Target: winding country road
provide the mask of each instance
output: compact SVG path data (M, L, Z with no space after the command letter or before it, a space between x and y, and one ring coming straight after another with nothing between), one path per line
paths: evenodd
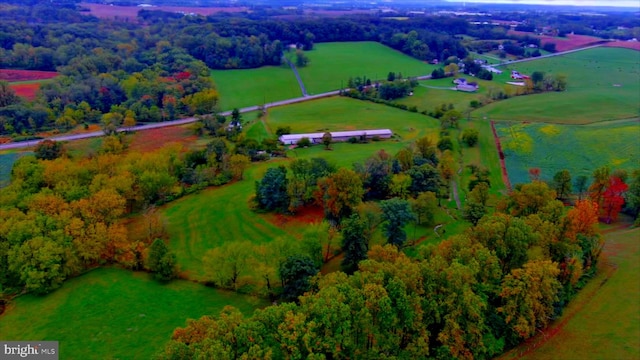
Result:
M264 104L264 109L272 107L280 106L309 101L320 98L334 96L339 94L340 90L331 91L315 95L308 95L305 87L295 67L286 57L285 60L291 67L299 83L303 96L295 98ZM142 125L129 128L124 128L118 129L118 132L133 131L142 131L146 130L192 123L198 120L194 117L182 119ZM602 46L601 44L545 55L538 57L512 61L502 62L491 66L500 66L535 60L562 55L594 48ZM70 135L62 135L48 138L49 140L60 141L70 141L95 137L99 137L104 135L103 131L95 131L86 133ZM27 141L4 144L0 144L0 150L17 149L31 147L45 139L36 139ZM244 113L258 110L260 107L256 105L239 109L240 113ZM431 78L430 74L416 77L419 80L426 80ZM220 112L220 115L227 116L231 115L231 111Z

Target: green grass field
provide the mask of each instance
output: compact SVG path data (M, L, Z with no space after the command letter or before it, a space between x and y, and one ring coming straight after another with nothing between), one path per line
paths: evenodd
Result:
M204 315L217 315L224 306L233 305L249 316L255 308L267 305L264 301L251 297L209 288L192 282L176 280L164 285L150 279L148 273L139 273L113 268L100 268L79 277L66 281L63 287L44 297L26 295L16 298L0 318L0 340L59 340L60 359L149 359L163 348L176 327L185 325L187 319L200 317Z
M439 127L439 121L435 119L420 114L408 112L383 105L353 99L345 97L334 97L270 109L267 123L273 134L278 126L291 126L292 133L300 133L330 131L343 131L390 128L401 141L411 141L428 134L436 134Z
M420 81L418 86L414 90L413 96L406 97L398 100L395 102L409 106L416 106L419 111L431 111L443 104L453 104L458 111L465 111L469 106L470 101L475 100L479 101L487 90L488 86L493 86L491 82L481 80L467 76L461 75L457 77L464 77L472 81L478 82L480 86L479 91L473 93L443 89L429 88L432 87L448 87L450 88L456 86L452 82L453 78Z
M640 168L640 148L637 143L640 136L640 123L636 120L630 120L611 123L600 123L584 126L531 123L527 124L503 122L496 123L496 129L500 137L510 181L514 184L518 183L529 182L528 169L535 167L540 168L542 180L551 180L556 172L565 169L569 170L573 178L582 175L591 176L594 169L608 164L613 170L617 168L631 170Z
M505 360L510 359L634 359L640 358L640 280L638 276L640 269L640 247L637 240L640 236L640 228L617 230L604 236L606 240L605 254L609 253L606 261L615 265L604 265L605 269L587 284L565 310L564 315L550 326L559 327L559 331L545 341L539 338L541 345L528 353L527 345L520 346L501 358ZM608 270L614 271L610 278L606 278ZM525 354L522 358L521 353Z
M324 43L314 44L314 50L305 53L310 59L309 65L298 70L309 94L315 94L339 89L347 86L347 82L350 77L365 76L371 79L386 79L389 72L402 73L403 77L417 76L430 74L436 66L428 64L385 46L375 42L344 42L340 43Z
M249 200L255 190L255 181L261 179L267 168L278 164L272 162L259 164L246 171L244 180L220 187L205 190L195 195L185 197L171 203L162 209L162 214L166 220L170 247L176 254L180 268L192 279L202 279L204 274L202 259L207 250L221 246L224 242L237 241L249 241L255 243L266 243L280 237L285 238L291 238L287 232L268 221L267 215L257 214L249 209Z
M221 110L230 110L234 108L239 108L258 105L291 98L301 97L302 93L294 74L288 66L270 66L254 69L226 70L212 70L212 76L220 95L220 106Z
M10 183L11 177L11 171L14 163L22 156L29 154L29 152L27 152L3 151L5 152L0 152L0 188L6 186Z
M640 92L640 57L635 50L616 48L597 48L564 55L501 67L505 72L493 80L498 83L509 81L510 72L513 68L524 74L531 74L534 70L554 74L559 73L567 75L568 87L565 92L554 92L516 97L491 104L475 111L474 116L488 116L493 120L538 121L568 124L582 124L610 120L634 118L640 116L640 104L637 99Z

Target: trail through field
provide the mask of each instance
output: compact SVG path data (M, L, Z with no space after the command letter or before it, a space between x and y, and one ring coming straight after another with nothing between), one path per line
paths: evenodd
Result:
M501 143L496 131L495 125L492 120L490 123L496 146L497 151L498 151L502 176L503 181L508 192L512 191L511 190L511 184L508 175L504 158L504 154L502 150Z
M568 54L580 51L591 49L603 46L603 44L599 44L576 49L570 50L544 55L538 57L534 57L517 60L509 61L504 61L500 63L491 65L495 67L499 66L508 65L524 62L532 61L547 58Z
M294 73L299 85L303 96L305 97L309 96L307 92L304 84L299 74L297 69L293 63L285 56L281 58L286 62L288 63Z
M460 210L462 209L460 199L459 197L457 184L455 180L453 180L451 181L452 191L453 197L456 203L457 209Z

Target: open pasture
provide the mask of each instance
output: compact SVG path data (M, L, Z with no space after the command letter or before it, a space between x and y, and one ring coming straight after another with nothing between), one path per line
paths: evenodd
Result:
M304 53L309 57L310 61L308 65L298 70L309 94L316 94L339 89L346 86L350 77L365 76L370 79L386 79L389 72L401 73L405 77L417 76L430 74L436 66L421 61L385 46L376 42L342 42L340 43L320 43L314 45L314 50Z
M612 123L600 123L584 126L560 125L536 123L518 123L500 122L496 123L496 129L500 139L511 184L530 182L528 171L531 168L540 168L542 180L551 180L556 172L565 169L569 170L574 179L581 174L589 177L596 168L606 165L613 169L622 169L631 170L640 168L640 148L637 143L640 136L640 122L635 120Z
M396 139L411 141L428 134L437 134L440 125L438 120L416 113L412 113L383 105L353 99L346 97L333 97L269 109L269 115L267 124L273 134L279 126L290 126L293 133L304 133L330 131L340 131L378 129L387 128L392 130Z
M252 69L214 70L211 72L214 82L220 95L220 108L224 111L232 109L264 104L291 98L301 97L302 93L294 74L288 66L267 66L262 68Z
M419 111L431 111L442 104L453 104L456 110L463 111L469 107L470 101L475 100L479 101L490 86L495 86L495 83L488 81L481 80L461 74L457 77L464 77L469 81L473 81L478 83L480 87L478 91L473 93L451 90L456 85L452 83L453 78L449 77L444 79L428 80L420 81L418 86L414 90L414 95L396 100L395 102L409 106L416 106Z
M266 306L265 302L256 298L210 288L188 281L176 280L164 285L152 280L149 274L113 268L100 268L78 277L66 281L62 287L51 294L41 297L28 294L15 299L0 318L0 332L2 340L54 340L60 343L60 359L149 359L162 350L176 327L185 325L187 319L200 317L204 315L218 315L224 306L232 305L240 309L245 315L249 315L258 307Z
M51 71L25 70L7 69L0 69L0 80L11 82L21 82L39 80L44 80L48 79L53 78L59 75L57 72Z
M515 97L494 103L473 112L476 116L488 116L493 120L528 121L539 121L566 124L583 124L601 121L634 118L640 115L640 105L637 98L640 93L640 58L637 51L626 49L601 47L560 56L516 64L501 68L506 71L498 79L497 83L507 80L511 70L517 70L524 74L530 74L539 71L549 74L563 74L567 76L568 88L563 92L555 92Z
M638 359L640 355L640 287L638 279L640 248L637 240L640 236L640 229L623 228L605 234L604 258L600 262L600 271L571 302L559 319L552 323L544 333L521 345L499 358L504 360L519 359Z
M291 238L289 234L269 221L268 214L259 214L250 210L249 205L250 197L255 193L255 181L260 180L268 167L278 166L271 162L253 166L245 173L244 180L220 187L207 189L193 196L187 196L173 202L162 208L161 213L166 222L170 248L175 252L181 270L191 279L203 279L204 271L202 259L207 250L221 246L224 242L241 241L249 241L256 244L267 243L277 238Z
M40 83L36 82L31 82L27 83L10 84L9 87L15 91L16 95L28 100L31 100L35 99L37 92L40 87Z

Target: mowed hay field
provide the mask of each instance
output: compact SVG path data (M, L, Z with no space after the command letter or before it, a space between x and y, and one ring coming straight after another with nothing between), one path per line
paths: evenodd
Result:
M305 133L331 131L342 131L376 129L391 129L396 137L403 141L408 140L413 141L421 136L433 133L437 134L440 124L438 120L421 114L408 112L383 105L344 97L332 97L270 109L268 115L267 124L273 134L281 126L290 126L293 133Z
M211 72L213 80L220 95L220 109L224 111L232 109L264 104L291 98L301 97L302 93L294 74L288 66L268 66L255 69L219 70L214 70Z
M590 176L596 168L606 165L613 169L625 169L630 171L634 169L640 168L640 146L638 142L640 138L640 123L637 119L612 123L597 123L583 126L534 123L497 122L495 126L500 139L510 180L513 184L529 182L528 169L533 168L540 168L542 180L551 180L556 172L565 169L569 170L573 178L582 175Z
M497 86L507 80L511 70L517 70L524 74L530 74L535 71L553 74L566 74L569 88L563 92L554 92L516 97L491 104L474 111L473 116L487 116L494 120L527 121L539 121L566 124L582 124L610 120L634 118L640 116L640 53L634 50L618 48L601 47L560 56L521 63L501 68L506 71L495 80Z
M386 79L389 72L402 73L403 77L417 76L430 74L436 67L416 59L376 42L342 42L340 43L319 43L314 45L314 49L305 53L310 60L308 66L297 69L309 94L316 94L339 89L346 86L350 77L365 76L370 79Z
M100 268L78 277L65 281L63 287L44 297L26 295L16 298L0 318L0 339L5 340L59 340L60 359L149 359L162 350L176 327L185 325L187 319L200 317L204 315L218 315L224 306L232 305L238 308L246 315L251 315L256 308L266 306L265 302L256 298L210 288L188 281L176 280L164 285L152 280L149 274L113 268Z
M270 162L251 167L245 174L244 180L218 187L205 190L197 194L184 197L173 202L162 208L161 213L166 222L169 239L169 246L176 255L180 269L191 279L204 280L205 271L202 262L203 257L208 250L218 247L227 242L238 241L249 241L256 244L267 243L277 238L284 238L293 239L289 234L269 221L268 215L255 213L249 209L249 199L255 193L255 181L262 178L267 168L278 164Z
M606 243L600 273L585 286L565 310L563 316L550 325L546 333L518 347L500 358L504 360L519 359L533 360L546 359L640 359L640 280L638 275L640 271L640 228L622 229L605 234Z

